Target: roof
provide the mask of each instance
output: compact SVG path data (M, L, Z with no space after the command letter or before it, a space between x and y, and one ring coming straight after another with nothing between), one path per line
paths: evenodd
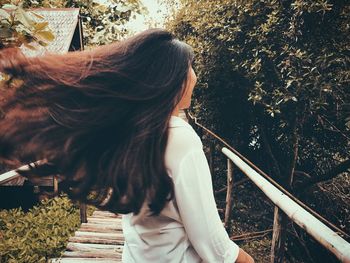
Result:
M73 37L78 25L81 34L79 22L79 8L33 8L27 10L34 12L39 15L43 16L48 25L55 37L56 38L45 47L41 46L37 43L31 43L31 45L35 46L36 50L32 50L25 47L23 45L20 47L23 53L27 56L39 56L44 54L48 52L53 53L64 53L69 52ZM33 19L39 22L41 20L33 15Z

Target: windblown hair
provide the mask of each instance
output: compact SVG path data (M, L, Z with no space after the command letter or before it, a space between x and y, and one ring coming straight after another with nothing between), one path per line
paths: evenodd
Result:
M44 159L43 164L32 166L29 171L17 171L27 177L57 175L64 179L60 185L71 199L94 205L101 209L121 213L133 212L137 215L146 199L153 215L157 215L174 196L173 183L166 170L164 157L168 138L168 124L172 113L185 91L190 63L193 59L193 51L190 46L175 38L171 33L161 29L149 29L125 40L85 51L78 51L65 54L49 54L39 57L26 57L17 50L7 49L0 52L0 70L21 81L22 84L15 88L0 87L0 107L2 114L0 121L0 160L6 164L18 165Z

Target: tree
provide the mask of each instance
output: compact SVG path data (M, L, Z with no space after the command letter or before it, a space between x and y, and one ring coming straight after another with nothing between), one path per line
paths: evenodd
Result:
M274 177L288 188L292 189L295 183L294 176L304 176L305 181L309 181L308 176L315 183L329 178L330 171L337 170L335 176L349 169L348 161L350 131L346 124L346 115L341 107L350 101L346 90L350 78L349 69L349 52L347 48L350 38L347 29L350 18L349 14L350 6L347 1L304 1L300 0L283 2L275 1L271 2L228 0L225 1L183 1L184 6L178 13L176 19L168 23L168 27L194 47L197 55L195 66L200 79L195 95L200 96L205 112L195 108L197 114L211 120L215 119L216 127L224 134L241 150L263 165ZM259 155L265 158L256 159Z
M234 0L207 0L195 1L181 0L182 8L177 12L175 19L168 21L167 27L193 47L196 54L194 68L198 76L198 83L194 93L193 110L202 123L214 130L291 192L297 195L319 182L332 179L349 171L350 167L349 152L350 148L349 107L350 56L349 49L350 37L348 30L350 19L350 2L345 0L335 1L320 0L316 1L302 0L280 1ZM338 220L336 213L332 213L333 220ZM279 257L273 262L279 262L283 259ZM282 224L286 225L286 220L281 220ZM275 244L284 243L276 240Z

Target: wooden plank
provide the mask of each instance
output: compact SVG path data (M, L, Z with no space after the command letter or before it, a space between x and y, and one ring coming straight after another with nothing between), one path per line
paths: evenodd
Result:
M85 232L91 232L108 233L120 233L122 230L122 226L112 226L96 224L90 224L86 223L86 224L81 226L79 230Z
M92 222L101 223L111 223L122 222L122 219L118 218L101 218L87 217L87 221L88 223Z
M95 212L91 215L94 217L102 217L113 218L117 218L121 217L120 215L109 213L95 213Z
M80 210L80 222L83 223L87 223L87 209L86 204L80 202L79 204Z
M107 211L101 211L97 210L93 212L93 216L97 215L102 216L118 217L121 217L121 214L117 214Z
M114 213L108 210L98 210L98 209L93 212L95 213L105 213L116 214L118 213Z
M43 186L47 186L54 187L54 176L52 175L48 176L46 176L35 178L31 178L30 181L33 185ZM63 180L57 177L57 184Z
M97 229L110 229L111 231L115 230L122 229L122 224L120 223L109 223L111 224L105 223L89 222L87 223L85 223L84 226L91 227L91 228L94 227Z
M102 220L94 218L95 219L88 219L86 223L94 224L107 225L122 225L122 221L118 219L108 220Z
M58 176L53 176L53 180L54 192L56 194L58 194L59 189L58 188L58 182L59 184L57 177Z
M123 248L123 246L121 245L117 245L99 244L93 244L75 243L68 243L67 246L67 250L72 251L88 251L100 249L103 250L108 250L106 249L113 250L118 252L122 252Z
M63 257L78 258L100 258L117 259L121 259L121 254L122 253L111 250L96 249L98 250L86 251L66 251L63 253Z
M93 223L87 222L89 223L83 223L82 222L81 227L94 227L100 229L112 229L110 230L117 229L122 229L122 225L121 222L117 222L112 224L103 224Z
M93 237L77 237L73 236L75 237L70 237L68 241L70 242L81 243L85 243L102 244L106 244L119 245L123 245L124 243L124 238L117 238L113 239L109 238Z
M100 218L113 219L118 219L120 218L121 220L121 217L120 217L116 215L104 215L98 214L94 214L90 217L96 218Z
M54 258L49 261L51 263L82 263L80 262L89 263L117 263L122 261L116 261L115 259L91 258Z
M123 238L123 234L121 233L116 233L118 234L112 233L113 234L109 233L89 232L86 232L78 230L78 231L75 232L75 236L78 237L92 237L92 238L96 237L110 239L118 239Z

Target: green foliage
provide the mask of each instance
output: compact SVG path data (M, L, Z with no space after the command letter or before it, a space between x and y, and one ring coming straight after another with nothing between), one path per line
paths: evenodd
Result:
M44 20L44 18L34 12L26 11L23 8L22 4L15 5L10 3L12 1L1 1L0 4L0 49L8 47L18 47L24 44L27 48L34 49L36 48L29 43L36 42L40 45L45 46L51 41L55 38L52 32L48 27L48 22ZM35 22L37 21L33 18L39 19L39 22ZM7 2L9 3L2 3Z
M8 210L0 210L0 262L4 262L29 263L46 262L46 259L53 257L59 257L61 252L65 249L68 239L80 225L80 217L79 206L73 204L65 195L61 195L52 199L45 200L25 213L21 208ZM92 209L90 206L88 214L92 214Z
M349 49L350 37L348 33L350 20L350 1L309 1L305 0L277 1L205 0L207 1L182 1L184 5L174 20L168 23L168 28L175 32L178 36L194 47L196 54L195 70L200 78L194 93L194 110L197 116L203 117L216 126L216 130L226 138L241 151L280 181L288 181L294 168L304 172L313 177L325 174L333 169L339 162L348 159L350 131L346 124L346 115L343 108L349 101Z
M316 182L331 179L340 174L344 175L349 170L350 132L349 118L350 106L349 86L350 80L350 36L349 32L350 16L350 2L343 0L337 1L315 0L268 1L252 0L203 0L197 1L181 0L183 6L166 26L195 49L196 56L194 67L198 77L198 83L194 91L191 111L198 117L199 122L212 129L273 178L296 194L303 188L303 182ZM328 187L327 197L333 197L328 204L318 199L314 208L345 231L349 229L349 202L340 202L339 198L346 200L342 191L337 198L333 198L335 190ZM319 246L312 255L313 260L309 260L309 254L302 252L306 246L303 241L303 248L297 247L293 253L293 262L334 262L322 254ZM246 248L259 262L268 261L269 254L268 245L248 240ZM249 219L260 224L265 219L253 217L252 212L266 211L266 206L247 212L237 207L233 210L240 214L232 217L241 225L247 222L252 225ZM243 194L238 194L238 200L255 204L263 198L256 198L256 186ZM333 178L334 188L348 184L346 175L341 178ZM311 189L299 197L309 200ZM243 228L250 233L250 227Z
M80 8L80 12L83 24L83 28L84 44L88 46L93 46L107 44L117 40L123 39L128 33L126 26L126 23L130 20L135 18L136 14L146 13L147 9L141 4L140 0L130 0L126 1L122 0L108 0L102 3L92 0L58 0L60 1L52 0L24 0L24 6L27 7L68 8Z

